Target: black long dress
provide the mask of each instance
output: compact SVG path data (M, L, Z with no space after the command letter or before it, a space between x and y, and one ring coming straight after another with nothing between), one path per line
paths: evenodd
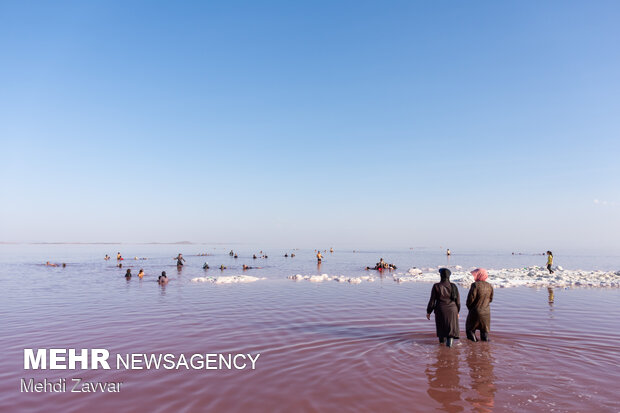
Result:
M427 308L427 314L435 312L436 333L438 338L459 338L460 329L459 331L458 315L460 311L460 299L458 291L455 285L449 282L449 279L441 282L434 284L431 291L431 296Z

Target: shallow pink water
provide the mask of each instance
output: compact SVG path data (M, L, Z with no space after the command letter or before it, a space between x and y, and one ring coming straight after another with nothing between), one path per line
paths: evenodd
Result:
M228 264L229 275L242 273L232 268L253 260L233 261L223 250L210 257L191 257L186 250L188 265L178 273L171 259L177 252L162 253L159 247L139 252L151 259L141 262L126 261L126 265L144 266L148 276L126 282L114 261L102 262L101 256L117 246L64 252L67 268L50 268L37 264L47 260L40 250L24 251L15 259L4 255L0 273L5 287L2 302L3 333L0 360L0 411L76 411L282 411L520 411L527 412L620 411L616 384L620 379L620 334L618 330L620 291L599 289L556 290L554 305L547 304L547 291L526 288L496 289L492 312L492 343L471 343L464 339L465 308L461 316L462 339L454 349L437 345L433 323L424 317L431 284L394 282L388 277L364 284L294 282L284 277L297 272L318 273L310 252L298 252L293 261L271 252L269 260L259 260L263 270L249 270L247 274L268 278L251 284L223 285L191 283L189 278L205 274L199 265L207 259L211 265ZM113 353L261 353L256 370L222 371L213 370L23 371L22 350L26 348L107 348ZM46 378L81 377L88 380L125 382L120 394L19 393L19 382L22 377ZM375 254L336 254L327 256L320 272L362 274L357 268L376 262ZM154 274L164 269L171 275L171 281L164 289L156 284ZM395 253L390 258L402 268L415 264L413 258ZM421 258L431 263L439 257L428 256Z

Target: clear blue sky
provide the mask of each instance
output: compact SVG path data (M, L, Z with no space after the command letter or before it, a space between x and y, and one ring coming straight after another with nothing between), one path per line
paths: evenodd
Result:
M254 242L286 246L449 246L453 248L559 249L620 248L620 3L614 1L416 2L313 1L309 2L168 2L160 1L42 2L2 1L0 5L0 138L2 143L0 225L1 241L141 241Z

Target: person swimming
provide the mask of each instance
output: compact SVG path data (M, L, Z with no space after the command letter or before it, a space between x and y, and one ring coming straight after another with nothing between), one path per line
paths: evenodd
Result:
M205 268L205 270L210 268L207 262L205 262L202 267L204 270Z
M162 273L158 278L158 282L160 285L167 284L168 282L168 278L165 271L162 271Z
M130 278L132 277L131 270L132 269L127 269L127 271L125 275L125 278Z
M142 269L140 269L138 275L139 278L143 278L145 274L144 275L144 270Z
M177 261L177 266L180 267L184 265L183 262L185 262L185 260L180 252L176 258L175 258Z

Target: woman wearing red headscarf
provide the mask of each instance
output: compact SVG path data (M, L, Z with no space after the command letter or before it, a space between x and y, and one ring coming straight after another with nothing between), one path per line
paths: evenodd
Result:
M466 321L466 334L468 339L475 342L478 341L475 334L475 330L480 330L480 337L482 341L489 341L490 323L490 304L493 299L493 287L487 282L488 274L486 270L482 268L478 268L471 272L474 277L475 282L471 284L466 303L469 312Z

